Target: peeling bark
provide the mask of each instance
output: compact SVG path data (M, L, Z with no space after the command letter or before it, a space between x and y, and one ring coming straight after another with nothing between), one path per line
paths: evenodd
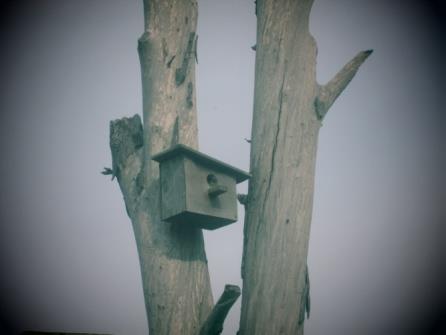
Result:
M309 315L310 306L307 258L312 209L317 142L321 121L328 109L353 77L371 51L362 52L350 62L324 87L316 83L316 44L308 29L309 16L313 0L258 0L256 4L257 28L254 107L251 142L250 180L245 217L242 269L243 286L242 309L239 333L244 335L253 334L302 334L305 314Z

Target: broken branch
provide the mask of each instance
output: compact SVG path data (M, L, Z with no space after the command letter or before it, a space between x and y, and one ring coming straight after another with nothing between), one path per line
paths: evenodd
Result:
M101 170L101 174L106 175L112 175L112 180L113 180L115 176L113 170L111 168L105 167L104 168L102 172Z
M143 130L141 120L138 114L131 117L126 117L116 120L110 122L110 143L112 158L112 169L113 177L115 176L119 178L120 171L124 168L128 158L131 155L143 146Z
M132 117L126 117L119 119L110 122L110 144L112 159L112 168L107 168L103 171L108 174L112 173L112 179L116 177L124 196L127 212L130 217L137 205L137 198L142 189L141 185L142 183L141 173L143 157L142 146L143 148L143 128L139 114Z
M229 284L225 286L224 291L214 307L210 314L201 328L199 335L217 335L222 333L223 327L224 322L229 311L240 295L241 291L239 287L235 285L229 285Z
M326 114L328 110L337 98L347 86L351 80L352 80L359 68L365 60L369 57L373 50L367 50L359 53L338 72L326 85L319 86L319 90L315 100L315 108L319 119L323 119Z
M248 203L248 195L246 194L237 194L237 198L240 204L241 204L246 207Z

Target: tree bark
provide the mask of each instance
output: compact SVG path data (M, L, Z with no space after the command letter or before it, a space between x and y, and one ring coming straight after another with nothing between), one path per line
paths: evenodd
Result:
M138 50L141 64L143 105L143 127L139 116L112 121L110 127L110 141L113 163L112 174L117 177L124 199L127 211L133 226L139 256L144 294L150 334L173 334L196 335L207 318L213 305L208 269L204 246L202 231L198 229L191 229L186 225L179 227L160 220L159 164L151 160L151 156L177 143L182 143L194 148L198 148L197 121L195 95L195 66L197 3L193 0L144 0L145 30L138 42Z
M316 83L316 44L308 30L308 21L313 0L258 0L256 11L258 16L257 29L255 93L251 143L251 177L248 196L239 195L239 199L245 206L244 248L242 264L243 294L240 334L302 334L304 319L310 308L308 268L306 264L312 209L316 152L319 127L329 108L354 76L371 51L363 51L354 58L325 86ZM150 334L220 334L227 313L240 294L239 287L228 285L214 309L202 232L184 225L178 226L160 220L159 165L151 159L152 155L180 142L194 148L198 148L195 79L197 4L195 0L144 0L145 31L137 43L141 66L143 102L143 123L139 116L112 121L110 125L110 143L113 167L102 172L117 178L134 231L138 250Z
M316 83L316 44L308 29L309 17L313 0L257 0L257 32L254 107L254 113L252 126L249 192L246 205L242 269L243 287L240 334L303 334L304 315L309 313L309 280L306 266L312 209L317 141L322 119L333 102L346 86L371 51L362 52L349 63L325 87Z

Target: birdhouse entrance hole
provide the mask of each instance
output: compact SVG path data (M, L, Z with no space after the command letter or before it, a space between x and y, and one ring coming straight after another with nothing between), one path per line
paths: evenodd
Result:
M216 176L213 174L209 174L207 177L207 181L209 185L208 194L211 197L216 197L224 193L228 190L227 186L221 185L218 184L218 180Z

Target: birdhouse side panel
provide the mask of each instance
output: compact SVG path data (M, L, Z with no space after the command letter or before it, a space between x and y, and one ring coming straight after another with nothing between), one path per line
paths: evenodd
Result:
M161 195L161 218L165 220L186 210L186 186L185 177L184 157L180 156L161 162L160 165L160 173Z

